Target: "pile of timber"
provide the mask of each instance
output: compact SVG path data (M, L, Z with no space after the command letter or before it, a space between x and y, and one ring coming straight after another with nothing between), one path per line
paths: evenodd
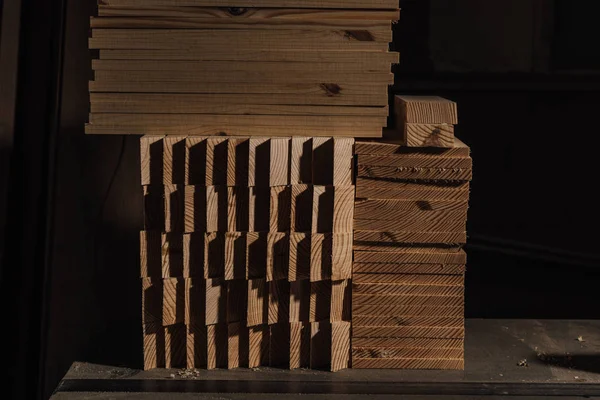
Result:
M356 188L354 253L352 305L353 336L352 341L352 368L455 369L464 369L464 279L466 256L461 247L466 241L466 224L472 165L469 147L452 136L452 148L410 147L401 142L357 142L355 148L358 166ZM408 124L452 124L456 122L455 104L444 100L429 108L422 118L414 118L408 106ZM432 104L430 97L422 101L413 97L409 103ZM440 119L430 119L436 108L438 116L446 115Z
M398 54L388 50L392 37L391 24L399 19L398 0L361 1L357 0L249 0L242 1L207 0L99 0L98 16L92 18L89 47L98 54L92 62L94 77L90 83L91 111L85 132L93 134L145 134L273 136L320 136L381 137L388 115L388 85L394 82L391 65L398 62Z
M293 369L302 367L337 370L349 367L350 357L350 329L354 188L352 178L354 138L275 138L144 136L141 140L141 174L144 191L145 229L141 234L141 272L143 292L144 365L146 369L159 367L222 368L273 366Z

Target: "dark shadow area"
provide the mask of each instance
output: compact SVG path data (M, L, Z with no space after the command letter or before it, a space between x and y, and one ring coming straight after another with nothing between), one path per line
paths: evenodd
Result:
M302 153L300 157L300 162L299 166L300 170L300 182L298 183L303 183L307 184L312 182L312 178L313 170L312 172L313 164L312 166L313 146L313 141L314 140L310 139L305 141L302 145Z
M248 284L246 280L239 280L227 281L227 323L235 323L239 322L244 324L246 322L247 310L247 302L248 296L247 292Z
M332 232L333 228L334 202L334 190L333 186L327 186L322 188L325 190L319 195L318 201L317 224L316 231L320 233L328 233Z
M213 161L212 170L212 183L216 186L220 185L227 186L227 175L228 153L228 144L227 140L224 140L214 145Z
M167 276L174 277L178 277L183 276L184 265L183 264L184 260L183 253L183 235L179 233L167 233L166 236L167 245L166 248L168 249L167 262L168 268L166 272ZM158 274L153 276L159 276Z
M162 185L164 181L164 165L163 161L164 147L162 139L161 141L157 141L150 144L150 180L151 184L156 185Z
M196 186L192 188L186 188L186 190L191 190L193 193L193 215L192 228L194 232L206 232L207 226L207 196L206 187L202 186ZM186 209L186 219L188 216L188 212ZM186 206L187 209L187 203Z
M289 323L281 324L283 323L277 323L279 324L270 325L270 361L269 363L270 367L276 367L285 369L289 369L290 345L290 327Z
M254 171L250 171L254 176L255 187L269 187L270 183L270 173L271 151L271 144L268 140L256 147L255 151L254 164Z
M272 262L273 270L273 280L287 279L289 270L289 235L280 235L282 236L271 245L273 246L272 253L272 260L267 260L267 264L268 263Z
M334 163L334 139L325 140L321 145L317 145L314 143L322 138L313 139L313 140L312 165L313 176L311 182L315 185L327 186L333 184Z
M171 172L172 176L170 178L172 183L180 185L185 185L185 172L186 144L186 140L180 140L172 145L172 161Z
M207 143L205 139L187 149L189 153L189 165L188 178L189 184L193 185L206 186L206 179Z
M592 373L600 373L600 355L582 354L572 354L566 353L560 354L552 353L548 354L544 353L534 353L530 358L533 364L541 363L555 367L563 368L575 371L584 371Z
M250 141L249 140L245 140L235 146L235 186L242 187L247 187L249 178L249 153L250 149L249 145Z
M237 232L248 232L249 228L249 187L234 187L235 209L235 224Z
M320 279L323 280L330 279L332 274L333 248L333 234L329 233L324 234L321 251L321 256Z
M266 277L266 260L268 241L267 233L258 233L254 232L247 235L247 247L248 279L258 279Z
M189 245L186 246L187 253L189 258L186 260L184 252L184 262L187 262L184 266L184 271L187 267L189 277L200 278L204 278L205 260L205 234L197 231L196 233L192 233L186 236L189 241Z
M144 230L161 232L165 231L165 207L163 187L158 185L144 187Z
M295 245L297 246L296 253L296 276L293 278L296 280L310 279L311 258L311 236L312 235L308 234Z
M223 234L213 233L205 237L206 242L205 245L205 268L207 273L207 277L216 279L224 277L225 244L225 238Z
M239 237L235 238L233 248L233 273L234 279L246 279L247 251L247 238L245 234L243 234Z
M291 187L288 186L278 193L277 206L277 232L289 232L290 230L291 217L290 213L291 209Z
M268 232L270 223L270 187L257 187L259 186L250 188L253 198L254 212L250 215L253 216L253 232Z
M298 193L292 187L292 196L296 196L292 200L294 203L294 215L291 216L294 222L294 231L299 232L311 232L312 228L313 198L313 191L312 186L307 186L306 189Z
M217 199L217 232L227 232L229 223L228 218L229 209L228 204L228 190L227 186L215 186L214 189Z

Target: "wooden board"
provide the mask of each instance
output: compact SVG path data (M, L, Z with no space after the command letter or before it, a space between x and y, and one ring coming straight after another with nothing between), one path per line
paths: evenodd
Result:
M465 271L465 264L451 264L419 263L408 264L384 262L363 263L355 262L354 265L354 273L362 273L395 274L443 274L447 276L462 276ZM391 254L389 253L377 253L382 255ZM355 255L359 255L360 252L356 252Z
M231 232L237 231L238 232L247 232L249 227L249 218L250 214L249 205L250 205L249 198L249 188L247 187L235 186L237 187L227 187L228 204L227 205L227 229Z
M225 186L206 186L205 190L206 192L206 232L227 232L229 223L228 216L228 188Z
M140 231L140 277L144 278L149 277L157 278L162 277L162 256L161 252L162 246L162 236L160 232L156 231Z
M189 324L186 326L187 330L186 346L187 366L188 369L201 368L207 368L207 329L203 322L200 324Z
M249 188L249 232L269 232L270 228L270 197L271 193L269 187L258 186Z
M210 189L210 199L211 203L206 203L209 199L206 186L184 186L184 232L188 233L197 232L207 232L208 213L218 212L219 199L215 199L216 194L213 188ZM215 218L211 214L211 229L214 230Z
M269 366L270 330L268 325L260 325L258 326L249 327L249 368L256 368L262 366Z
M320 9L324 8L345 9L392 10L397 10L398 4L396 1L386 0L374 0L367 3L357 0L236 0L237 7L258 7L291 8L311 8ZM179 7L184 6L207 7L219 7L223 6L223 2L219 0L103 0L101 5L108 6L123 6L130 7L135 10L139 8L143 9L152 6L158 6ZM233 16L238 16L236 12ZM243 12L242 19L245 13Z
M464 350L464 339L440 339L418 338L353 338L353 348L370 348L375 349L379 348L392 349L453 349Z
M313 204L313 186L306 184L293 184L291 187L291 208L290 213L291 215L290 228L292 232L311 232L312 228Z
M142 323L145 325L154 324L159 326L162 324L163 310L163 280L156 278L142 278Z
M333 165L333 180L332 185L346 187L353 185L353 177L354 159L353 155L354 143L354 139L348 138L333 138L334 144ZM387 116L388 109L379 109L376 111L386 116Z
M266 325L268 322L268 289L266 279L253 279L248 281L248 297L247 326L252 327L260 325Z
M313 195L312 228L312 233L331 233L333 230L333 223L335 199L334 188L333 186L313 186ZM347 215L349 211L345 209L346 213L341 215Z
M353 293L352 298L353 305L372 305L417 306L453 307L462 307L464 304L464 298L462 295L458 296L437 296L415 295L399 295L367 294L359 294Z
M421 370L425 369L444 370L464 370L464 359L443 359L439 360L431 359L369 359L353 358L352 361L353 368L376 369L410 369Z
M185 319L185 283L183 278L168 278L163 280L163 297L162 306L163 304L162 320L163 326L168 326L183 323Z
M355 190L355 186L334 186L333 191L333 204L332 227L332 232L337 233L345 233L352 232L355 227L353 227L354 210Z
M395 200L381 200L363 199L356 201L355 208L355 218L374 219L373 215L379 210L391 213L397 211L466 211L468 208L468 201L417 201ZM395 218L392 214L389 219Z
M442 327L464 328L464 317L412 317L390 316L367 316L355 315L353 318L353 326L358 327L370 326L379 327L417 326Z
M323 321L319 322L311 322L310 362L310 369L320 369L331 370L332 335L332 324L328 321Z
M351 298L353 291L353 287L350 280L331 281L331 294L330 317L330 322L351 321L352 319L352 307Z
M214 232L205 234L204 241L204 276L206 279L213 278L220 278L224 277L225 246L225 238L224 234Z
M411 157L405 157L401 155L388 156L370 155L358 155L357 160L359 165L370 166L388 166L402 168L436 168L440 169L447 168L452 169L456 168L463 169L467 169L472 168L472 159L469 157L452 157L442 156L438 157L434 156L422 157L415 156Z
M310 279L311 253L311 233L305 233L291 232L290 235L289 263L288 280L292 282L306 279ZM352 242L350 240L350 246L352 246Z
M228 369L232 369L241 367L248 368L249 364L249 332L244 323L238 322L236 323L228 324Z
M284 323L280 323L269 326L270 332L270 357L269 364L271 367L275 367L288 369L290 366L290 326L287 321Z
M395 96L395 111L400 119L407 123L430 124L458 124L457 106L455 102L439 97L431 96Z
M248 232L246 236L247 244L247 264L246 268L247 274L247 279L266 278L267 258L267 250L268 242L267 233Z
M407 244L414 243L437 243L458 244L462 244L466 243L466 232L390 232L368 231L355 231L354 236L355 246L364 242L369 243Z
M448 149L440 148L424 148L416 149L407 147L401 140L389 140L385 139L378 141L368 141L360 140L355 143L355 154L388 155L416 156L421 157L428 155L433 156L466 157L470 157L470 148L455 136L453 148Z
M290 300L290 285L287 279L286 279L269 282L269 300L268 323L269 325L280 324L286 324L289 322Z
M427 232L431 231L436 232L462 232L466 231L466 218L462 219L446 219L442 217L436 220L413 219L407 220L388 220L374 219L370 220L364 219L354 219L354 228L358 230L379 230L387 232Z
M371 166L359 165L357 171L358 177L374 178L397 179L428 180L441 180L470 181L472 178L472 169L468 168L459 169L429 168L404 168L380 166Z
M310 350L311 326L309 323L297 322L290 322L290 348L289 355L290 353L289 367L291 370L301 368L309 368L310 364Z
M355 273L352 278L355 284L368 283L401 284L399 285L421 285L444 286L464 286L464 277L462 274L452 275L417 274L404 273L398 272L400 273Z
M206 326L207 332L207 369L223 368L227 368L228 360L228 325L224 323L221 324Z
M368 326L364 327L360 326L353 326L353 337L383 337L387 338L392 337L398 337L402 338L407 337L446 338L448 339L459 338L464 338L464 328L444 327L420 327L416 326L406 327L380 327Z
M204 277L204 254L205 246L204 241L205 237L204 233L196 232L197 233L185 234L183 236L183 277L187 278Z
M183 277L183 235L179 233L166 233L161 235L162 269L162 278L179 277Z
M165 209L164 213L165 217L165 232L184 232L184 212L185 214L184 205L184 197L185 199L184 188L182 185L164 185L164 205Z
M378 220L382 222L380 230L387 230L384 226L386 221L398 224L398 225L422 222L446 223L454 221L460 221L465 222L467 218L467 210L458 206L452 210L441 210L439 209L429 210L426 206L421 209L414 209L403 210L401 207L407 203L401 202L398 210L394 211L392 217L383 213L374 212L368 215L363 209L371 210L371 207L364 207L361 211L360 217L355 218L355 222L354 229L368 230L368 228L359 228L355 225L360 221ZM424 205L433 203L426 200L420 200L415 203ZM364 206L363 199L356 202Z
M312 138L308 137L292 137L290 145L290 185L307 184L312 182ZM345 107L339 107L351 112L352 110ZM297 109L298 105L291 108Z
M288 138L272 138L269 140L270 144L270 164L269 185L274 186L289 185L289 158L290 144L291 140Z
M205 304L205 315L206 319L205 324L210 325L222 324L227 322L227 286L224 280L219 278L220 279L207 279L205 282L206 287Z
M228 232L224 234L225 236L225 259L224 263L225 277L226 280L242 279L246 279L246 267L247 263L246 256L247 245L246 240L246 235L239 232Z
M311 248L310 267L310 278L311 282L315 282L324 280L331 279L332 268L333 238L331 234L312 233L310 241Z
M164 327L165 331L165 368L181 368L185 367L187 362L186 357L186 345L187 337L186 326L182 323L177 324Z
M185 278L185 324L189 326L193 325L204 326L206 319L205 312L206 292L205 281L197 278Z
M402 139L407 147L425 147L448 148L452 148L454 145L454 125L446 124L425 124L405 123L403 127L403 137Z
M227 168L227 186L248 187L249 151L249 138L227 138L228 147L227 156L228 154ZM163 111L157 111L160 112L164 112L165 103L162 103ZM145 109L149 112L154 112L145 107ZM221 112L215 112L211 111L210 113L214 113L221 114ZM122 112L130 112L124 110ZM189 104L186 100L186 104ZM238 229L241 231L244 229Z
M287 186L274 186L270 188L270 204L269 215L270 219L269 226L269 232L290 232L292 191L291 187ZM281 179L276 177L277 176L271 173L271 181L281 181ZM287 181L287 174L285 179Z
M352 312L354 316L387 316L396 317L396 316L425 318L428 317L453 317L460 318L464 317L464 306L418 306L413 306L377 305L369 305L353 304Z
M311 282L308 280L297 280L299 281L290 282L290 305L289 318L290 322L310 322L311 296Z
M329 321L331 308L332 296L332 283L329 279L324 281L314 282L310 282L310 303L309 320L310 322Z
M176 184L181 185L185 184L185 137L173 136L168 136L163 139L163 180L164 184Z
M433 201L437 200L454 201L468 201L470 196L468 185L466 189L455 189L454 187L444 188L432 188L428 189L424 188L413 189L391 188L382 188L374 186L371 187L360 185L356 187L356 198L361 199L367 198L371 199L390 200L408 200Z
M162 161L164 153L163 146L163 141L164 135L154 136L145 135L140 140L140 156L141 178L141 185L162 184L163 182L163 161Z
M340 321L342 322L332 322L331 327L332 332L331 357L331 371L335 372L344 369L349 368L350 358L351 327L351 322Z
M270 186L270 161L271 153L270 142L268 138L263 137L259 138L249 138L249 168L248 185L251 187L259 186L260 187L266 187Z
M266 259L267 263L266 268L266 277L268 282L272 281L285 279L287 282L289 271L289 246L290 242L289 238L289 234L281 232L269 232L267 236L267 255Z
M144 229L148 231L154 231L165 232L165 212L164 191L163 186L153 185L151 186L143 186L144 202L143 209L144 207Z
M428 348L409 349L393 348L385 348L353 347L352 352L352 357L359 358L382 359L414 358L423 359L462 359L464 356L464 349L450 349Z
M333 280L352 279L353 255L352 251L353 245L353 233L336 233L332 235L332 248L331 279Z
M248 300L248 292L247 294L248 282L244 279L237 279L239 280L228 281L226 282L227 292L227 322L230 323L243 322L244 324L247 318Z
M399 284L361 283L354 283L352 286L352 291L353 295L411 295L434 296L464 296L464 286L448 286L426 285L403 285Z
M437 252L435 248L425 248L414 251L410 249L403 249L399 248L394 251L377 251L355 252L354 261L359 264L366 263L382 263L405 264L443 264L441 265L451 264L464 266L466 263L466 253L462 250L454 251L443 248L439 248ZM404 268L400 264L397 268ZM416 267L410 267L412 270ZM414 272L405 272L409 274Z
M143 325L143 334L144 370L148 370L165 366L165 328L159 323L149 323Z

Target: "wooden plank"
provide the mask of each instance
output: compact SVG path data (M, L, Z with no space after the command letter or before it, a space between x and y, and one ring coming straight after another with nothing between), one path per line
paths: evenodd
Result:
M268 323L269 325L280 324L286 324L289 322L290 300L290 284L286 279L269 282L269 302Z
M270 198L271 192L269 187L256 186L258 187L249 187L249 232L268 232L270 229Z
M248 284L244 278L226 282L227 290L227 323L243 322L245 324L247 317L248 303L247 305L248 297L248 292L247 294Z
M246 256L247 246L245 233L237 232L228 232L224 234L225 236L225 255L224 262L225 280L246 279L246 271L247 261Z
M252 187L257 186L270 186L269 175L270 177L270 159L271 155L270 144L269 138L249 138L249 169L248 185Z
M355 210L355 218L373 219L374 212L378 210L383 210L387 212L402 211L464 211L468 210L468 202L464 201L417 201L395 200L380 200L362 199L356 201ZM392 215L390 218L394 218Z
M163 163L162 159L164 154L163 147L163 140L164 136L154 136L144 135L140 140L140 155L141 177L141 185L162 184L163 182Z
M184 321L186 325L205 325L206 317L204 305L206 301L206 284L204 280L195 278L185 278L185 317Z
M355 245L363 242L372 243L401 243L405 244L416 243L437 243L458 244L462 244L466 243L466 232L387 232L361 231L357 230L354 234Z
M462 169L426 168L405 168L378 166L371 166L359 165L357 169L357 173L359 177L375 178L396 179L432 180L443 180L470 181L472 178L472 169L466 168Z
M148 370L156 368L164 367L166 362L165 359L165 331L163 326L159 323L149 323L143 325L143 344L144 370Z
M431 316L421 317L381 316L368 316L354 315L352 322L354 327L365 326L386 327L409 326L447 327L460 328L464 328L464 316L454 317L429 317Z
M331 233L333 230L333 220L335 199L333 186L313 186L313 201L312 224L312 233Z
M310 368L310 351L311 327L309 323L297 322L290 322L290 354L289 367L291 370L301 368Z
M163 139L163 149L164 153L163 158L163 178L164 184L176 184L181 185L185 184L185 137L177 136L168 136Z
M187 338L186 331L186 326L182 323L177 324L165 327L165 368L181 368L185 367L187 362L186 357Z
M400 120L410 123L427 124L458 124L457 106L455 102L439 97L433 96L395 96L395 110Z
M206 279L213 278L220 278L224 277L225 249L225 238L224 234L214 232L205 234L204 241L204 276Z
M273 281L277 280L288 279L289 269L289 234L281 232L269 232L267 236L267 260L266 273L267 281Z
M364 219L354 219L354 228L358 230L379 230L389 232L427 232L431 231L436 232L462 232L466 231L466 218L462 219L447 219L438 215L438 220L413 219L405 220L388 220L374 219L370 220Z
M183 278L169 278L163 279L163 283L162 320L163 326L168 326L183 323L185 319L185 283Z
M381 141L357 141L355 144L355 154L388 155L392 155L415 156L422 157L426 155L434 156L461 157L470 157L470 150L468 146L457 138L454 138L454 147L450 149L440 148L422 148L416 149L408 147L400 140L393 140L385 139Z
M469 181L422 181L416 180L410 181L398 179L375 178L361 177L356 178L357 189L361 188L374 188L396 190L420 190L429 189L468 190L470 186Z
M417 210L415 209L403 210L401 209L394 211L394 218L400 221L389 221L393 218L381 213L375 213L371 214L361 213L360 217L355 218L355 222L362 221L376 220L383 221L380 230L386 230L384 221L395 222L400 226L404 223L408 224L422 222L433 222L442 223L454 221L465 222L467 218L467 209L443 210L428 210L425 206L424 209ZM429 202L420 199L417 203L425 205ZM355 229L370 230L363 228L358 228L355 224ZM399 229L402 230L409 230L407 229Z
M272 186L280 186L289 184L289 164L290 138L269 138L270 146L270 162L269 185Z
M430 370L464 370L464 359L455 359L457 360L447 359L436 360L432 359L370 359L354 358L353 356L352 363L353 368L374 369L389 369Z
M355 195L355 186L333 186L333 205L332 228L332 232L337 233L347 233L353 231L354 205Z
M425 248L413 250L409 248L402 248L394 249L388 252L382 251L377 251L355 252L354 261L359 264L366 263L382 263L405 264L453 264L463 266L466 264L466 253L462 250L447 249L442 247L438 249L434 248ZM405 267L399 264L397 273ZM403 273L416 273L408 270ZM442 269L440 272L430 272L433 273L444 273ZM463 269L457 273L465 272ZM414 267L407 267L413 270ZM448 267L452 269L457 267Z
M364 327L360 326L353 326L353 337L402 337L400 338L409 337L446 338L449 339L464 338L464 328L442 327L419 327L415 326L405 327L380 327L368 326Z
M271 325L269 326L270 332L270 352L269 350L270 358L269 363L270 367L276 367L289 369L290 365L290 326L288 322Z
M228 142L227 138L219 137L206 138L206 186L227 185L227 173L228 151ZM147 121L152 119L151 114L145 114L149 116L145 118ZM126 114L121 114L126 121L127 119ZM94 114L98 116L103 114Z
M162 236L160 232L156 231L140 231L140 277L144 278L149 277L153 277L155 278L162 277L162 259L161 255L162 243Z
M291 203L292 191L290 186L274 186L270 188L270 213L269 232L290 232L291 214Z
M311 233L306 233L290 232L289 264L288 279L290 282L307 279L310 279L311 263Z
M228 229L228 188L225 186L206 186L206 214L207 218L206 227L206 232L226 232Z
M223 323L221 324L206 326L207 332L207 369L223 368L227 368L228 360L228 328L227 324Z
M349 368L350 360L351 324L350 322L341 321L339 322L332 322L331 327L332 333L331 356L331 371L335 372L344 369Z
M250 327L261 325L266 325L268 322L268 291L266 279L253 279L248 281L248 301L247 322L247 326Z
M165 227L165 232L184 232L185 220L185 208L184 201L185 197L184 188L182 185L164 185Z
M412 285L369 283L354 283L352 286L352 294L371 294L375 295L379 294L386 295L412 295L435 296L464 296L464 286L448 286Z
M374 166L390 166L402 168L460 168L464 169L472 168L472 159L469 157L434 157L430 156L426 157L404 157L400 155L389 156L369 155L358 155L357 160L359 165Z
M269 366L270 330L268 325L257 326L249 327L249 368L254 368L262 366Z
M208 190L206 186L184 186L184 232L188 233L197 232L207 232L208 212L214 213L219 211L214 207L218 207L219 199L213 197L217 195L214 191L214 186L210 190L210 204L208 204L209 196ZM211 229L215 229L215 219L211 214Z
M421 274L393 273L355 273L352 278L354 284L369 283L381 283L390 284L413 285L449 286L464 286L464 275L443 275Z
M228 158L227 165L227 186L231 186L248 187L249 149L249 138L227 138L228 147L227 154ZM223 114L222 110L206 110L210 113ZM164 110L165 104L162 104L163 110L159 112L167 112ZM185 104L199 104L197 103L189 103L186 99ZM146 107L143 108L148 110L144 112L152 112ZM238 108L239 112L244 113L244 111ZM130 112L123 109L121 112Z
M331 293L330 316L330 322L351 321L352 319L352 307L351 298L353 290L350 280L331 281Z
M333 185L334 165L334 149L335 151L334 139L330 137L314 137L312 141L313 145L312 160L313 175L312 180L313 184L321 186Z
M446 306L411 306L379 305L369 305L353 304L352 312L354 316L384 316L423 317L464 317L464 305L450 307Z
M228 363L227 368L232 369L241 367L244 368L248 368L249 362L249 332L244 323L236 322L228 325Z
M162 245L161 249L162 255L162 278L179 277L183 277L183 235L179 233L163 233L161 239Z
M427 348L411 349L389 348L372 348L366 347L359 348L353 347L352 352L352 357L360 358L383 359L411 358L428 359L460 359L464 358L464 350L460 349L449 349Z
M247 256L246 277L247 279L266 278L267 252L268 240L267 233L250 232L246 234L247 244Z
M313 202L313 186L306 184L293 184L291 187L291 203L290 212L291 216L290 225L290 230L293 232L311 232L312 226Z
M312 233L310 243L311 247L310 270L310 278L311 282L322 281L322 280L331 279L332 269L333 239L332 234L324 234Z
M353 254L352 249L353 237L353 233L337 233L332 235L332 249L331 278L332 280L351 279L352 275L353 261Z
M444 276L455 276L462 277L465 271L465 264L423 263L403 263L381 262L363 263L355 262L353 266L355 274L365 273L370 274L413 274L428 274L426 275L434 274ZM376 253L383 256L394 253ZM361 252L356 252L355 257L359 256ZM461 256L453 255L451 257L459 257ZM415 256L421 256L416 253ZM458 260L449 260L452 261L460 261ZM379 258L383 260L385 258Z
M407 147L426 147L449 148L454 147L454 125L446 124L423 124L405 123L403 127L403 140Z
M227 209L227 230L231 232L247 232L249 227L249 216L250 212L249 207L249 187L238 187L227 187L228 206Z
M333 169L333 180L332 184L335 186L342 186L346 187L354 185L353 184L354 152L353 154L354 146L354 139L350 138L333 138L334 144L334 149L333 160L334 164ZM382 112L385 117L387 115L388 110L378 110L378 112Z
M226 323L227 319L227 285L223 279L217 278L219 279L206 279L205 284L205 289L206 293L205 298L205 324L206 326Z
M290 322L310 322L311 296L311 284L309 280L299 280L297 281L290 282L290 305L289 318Z
M329 321L331 308L332 296L332 282L329 280L323 280L325 281L313 282L310 283L310 303L309 320L310 322Z
M467 190L450 188L446 189L442 188L438 189L402 189L371 187L361 185L356 187L356 198L361 199L367 198L371 199L390 200L405 200L434 201L438 200L451 201L468 201L470 196L470 192L467 186Z
M293 185L312 183L312 138L308 137L292 137L290 145L290 184ZM352 111L353 108L349 109L346 107L339 107L341 112L343 108L346 111ZM328 112L329 108L319 107L319 109ZM293 106L294 109L302 108L304 107Z
M162 232L165 231L165 213L164 194L164 190L162 186L155 185L151 186L143 186L144 200L143 210L144 212L144 229L148 231L158 231Z
M207 367L207 327L203 324L195 324L187 325L187 338L186 342L187 366L188 369L203 368Z
M380 348L389 349L404 349L408 350L415 349L451 349L464 351L464 339L441 339L419 338L354 338L352 344L353 348L363 348L376 349Z
M183 277L187 278L204 277L204 265L205 257L204 255L205 245L204 241L205 237L204 233L198 232L183 235Z
M203 137L186 137L185 152L185 179L186 185L193 185L206 186L207 144L207 138Z
M142 323L145 325L154 324L161 325L163 313L163 280L156 278L142 278Z
M310 362L310 369L320 369L331 370L332 337L332 324L328 321L323 321L319 322L311 322Z
M422 306L451 307L462 307L464 304L464 296L436 296L414 295L387 295L359 294L353 293L352 299L353 305L383 305Z

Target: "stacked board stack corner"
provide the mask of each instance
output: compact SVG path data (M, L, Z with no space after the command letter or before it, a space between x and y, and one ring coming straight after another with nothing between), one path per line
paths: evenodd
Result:
M296 137L292 138L143 136L141 140L141 174L144 193L145 227L140 236L144 349L144 369L160 367L215 368L259 367L306 368L336 370L348 368L350 360L350 331L353 216L355 188L352 181L354 138Z
M390 67L399 61L398 53L388 51L392 37L392 24L399 19L398 0L359 1L355 0L260 0L232 2L209 0L99 0L97 16L92 17L89 48L95 52L96 59L92 60L93 78L89 83L91 110L85 132L91 134L111 134L267 136L381 137L388 115L388 87L394 80Z

